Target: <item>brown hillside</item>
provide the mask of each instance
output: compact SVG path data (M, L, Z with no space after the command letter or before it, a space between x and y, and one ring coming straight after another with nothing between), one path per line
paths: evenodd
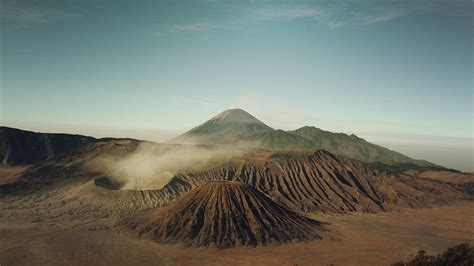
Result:
M457 198L462 198L466 195L458 190L451 184L436 182L400 174L391 174L376 170L359 161L342 158L325 151L319 150L311 154L287 159L237 159L222 165L205 171L190 173L181 173L175 176L170 183L158 191L163 201L164 205L201 183L210 180L235 180L244 182L269 195L272 199L289 207L305 211L350 212L354 211L371 212L384 211L401 207L424 207L446 203Z
M451 182L431 179L430 174L425 177L414 176L408 173L379 170L367 164L335 155L322 150L298 152L272 152L260 150L225 151L233 154L226 157L222 151L207 159L174 164L177 169L164 169L178 172L161 189L127 187L123 185L124 179L119 179L111 167L101 168L100 158L107 157L112 162L140 154L136 141L124 141L97 142L66 156L31 167L12 182L0 186L0 194L10 197L16 195L23 197L41 191L49 195L52 190L57 191L57 201L72 202L67 208L98 209L113 216L121 216L134 211L148 209L168 205L190 190L204 182L212 180L234 180L243 182L268 195L275 201L293 209L309 212L315 211L330 212L372 212L387 211L405 207L420 208L446 204L462 199L473 199L472 182L456 184ZM174 154L173 161L190 153L199 155L212 153L221 147L150 144L150 158L160 158L165 155ZM85 215L78 211L77 216ZM91 169L90 165L97 165Z
M232 181L216 181L204 183L183 196L167 207L156 209L141 216L129 218L123 221L121 225L130 229L139 236L161 242L180 242L188 245L201 246L213 246L227 248L237 246L250 246L276 244L294 241L312 240L320 238L317 233L320 223L300 215L273 201L268 197L251 186L240 182Z

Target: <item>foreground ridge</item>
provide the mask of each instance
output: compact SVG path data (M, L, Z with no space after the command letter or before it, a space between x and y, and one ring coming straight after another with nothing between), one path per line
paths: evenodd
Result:
M154 210L137 217L131 217L122 221L120 225L124 227L143 238L152 239L159 242L174 243L178 242L193 246L200 246L228 248L238 246L250 246L276 244L288 242L296 242L322 238L317 234L317 230L322 228L319 222L303 216L273 201L263 193L244 183L235 181L209 181L187 193L167 207Z

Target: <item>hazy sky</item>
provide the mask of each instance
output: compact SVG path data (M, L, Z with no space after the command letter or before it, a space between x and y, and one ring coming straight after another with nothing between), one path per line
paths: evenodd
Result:
M229 107L241 107L274 128L294 129L304 125L313 125L327 130L357 134L371 141L416 157L464 170L474 171L473 116L473 1L292 1L83 1L73 0L51 1L14 1L2 0L0 8L1 28L1 77L0 124L41 131L70 132L100 136L127 136L162 141L196 125Z

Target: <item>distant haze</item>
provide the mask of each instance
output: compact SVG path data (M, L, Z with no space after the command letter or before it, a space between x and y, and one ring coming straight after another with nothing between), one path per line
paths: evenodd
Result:
M131 137L162 142L172 138L201 123L225 109L236 107L242 108L272 127L289 130L308 125L335 132L353 133L368 140L417 158L466 171L474 171L474 148L472 28L473 4L472 0L440 1L376 1L372 0L350 1L130 1L64 1L2 0L0 4L0 125L45 132L63 132L97 136Z
M400 152L414 158L421 158L446 167L468 172L474 172L474 140L471 138L454 138L446 137L424 136L392 136L376 135L370 134L365 138L368 140L383 146Z

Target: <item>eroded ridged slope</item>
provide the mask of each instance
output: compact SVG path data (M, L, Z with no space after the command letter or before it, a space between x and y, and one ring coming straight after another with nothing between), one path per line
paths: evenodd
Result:
M184 192L189 190L208 180L236 180L246 183L271 196L271 198L292 208L307 211L351 212L351 211L374 212L381 211L397 207L422 207L445 202L450 199L462 197L461 193L448 185L420 180L404 175L387 174L373 169L360 161L341 158L323 150L319 150L308 156L303 156L286 160L234 160L229 163L204 171L195 173L182 173L174 177L171 183L162 189L168 197L162 203L170 202Z
M15 182L0 186L0 195L22 195L41 190L48 191L54 190L63 191L59 196L73 198L87 209L101 209L105 213L113 213L120 216L135 210L143 210L168 205L185 193L203 182L211 180L238 180L251 185L260 191L268 195L275 201L300 211L349 212L353 211L372 212L395 209L402 207L428 207L465 198L472 198L472 190L465 186L455 186L450 183L412 176L399 172L380 170L359 161L337 156L322 150L303 152L266 152L258 150L240 157L218 161L198 170L189 170L185 173L180 173L174 176L169 183L159 190L119 190L111 187L97 186L100 180L109 178L107 171L90 170L84 166L104 154L112 154L118 158L137 150L137 141L112 141L97 143L63 158L59 161L46 162L34 167ZM91 186L83 186L92 182ZM77 188L83 188L80 192Z
M121 225L142 237L161 242L180 242L188 245L199 246L209 246L224 247L265 245L316 239L321 237L316 233L321 223L303 216L273 201L269 197L245 183L234 181L211 181L202 184L184 195L169 206L164 208L159 208L143 215L136 215L123 221Z

